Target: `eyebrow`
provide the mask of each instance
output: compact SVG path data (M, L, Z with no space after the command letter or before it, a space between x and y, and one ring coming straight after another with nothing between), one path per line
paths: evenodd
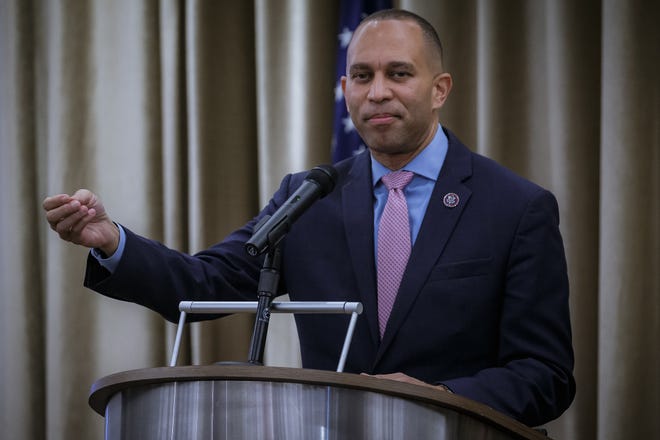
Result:
M412 63L401 61L394 61L387 64L386 69L396 69L403 68L413 71L416 69ZM355 63L349 67L349 72L359 71L366 70L372 70L370 65L366 63Z
M389 63L387 67L390 68L402 68L410 70L415 70L414 64L406 62L400 61L399 61L397 62L393 62Z
M352 64L349 69L349 72L365 70L370 70L370 66L368 64L362 63L354 63L356 64Z

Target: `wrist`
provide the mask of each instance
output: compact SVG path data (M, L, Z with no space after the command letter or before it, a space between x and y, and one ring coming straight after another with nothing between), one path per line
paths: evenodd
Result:
M107 258L111 257L116 251L119 245L120 238L120 234L118 226L113 222L111 222L111 227L110 238L107 243L97 248L103 255Z

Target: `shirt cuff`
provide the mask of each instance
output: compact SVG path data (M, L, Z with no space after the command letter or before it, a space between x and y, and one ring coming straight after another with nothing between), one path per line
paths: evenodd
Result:
M93 248L90 251L91 255L97 260L100 265L106 269L111 273L114 273L122 257L124 251L126 240L126 234L122 226L118 224L116 224L119 230L120 235L117 249L112 256L106 257L99 249Z

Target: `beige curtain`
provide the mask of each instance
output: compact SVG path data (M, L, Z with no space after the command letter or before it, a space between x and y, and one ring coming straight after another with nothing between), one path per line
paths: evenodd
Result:
M0 314L0 437L10 439L102 438L103 419L87 408L88 387L98 378L117 371L166 365L171 347L173 326L151 311L94 294L81 287L86 250L61 242L47 226L40 205L46 195L88 187L101 195L113 218L135 231L191 253L215 242L255 214L286 173L329 161L338 3L301 0L212 1L174 0L0 0ZM470 146L552 190L558 196L569 265L578 393L570 410L547 427L555 439L607 439L654 438L660 431L660 66L660 4L641 0L453 1L402 0L396 4L422 14L437 26L445 45L447 66L456 84L441 120ZM181 364L245 358L251 330L250 316L239 315L189 327ZM294 366L299 356L289 321L271 325L269 363Z

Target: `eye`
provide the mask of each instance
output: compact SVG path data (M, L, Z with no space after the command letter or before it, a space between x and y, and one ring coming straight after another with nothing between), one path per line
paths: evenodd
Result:
M371 76L370 73L366 72L353 72L351 75L351 79L352 79L359 82L364 82L369 80Z
M411 76L410 72L403 70L398 70L390 72L390 76L394 78L395 79L404 79Z

